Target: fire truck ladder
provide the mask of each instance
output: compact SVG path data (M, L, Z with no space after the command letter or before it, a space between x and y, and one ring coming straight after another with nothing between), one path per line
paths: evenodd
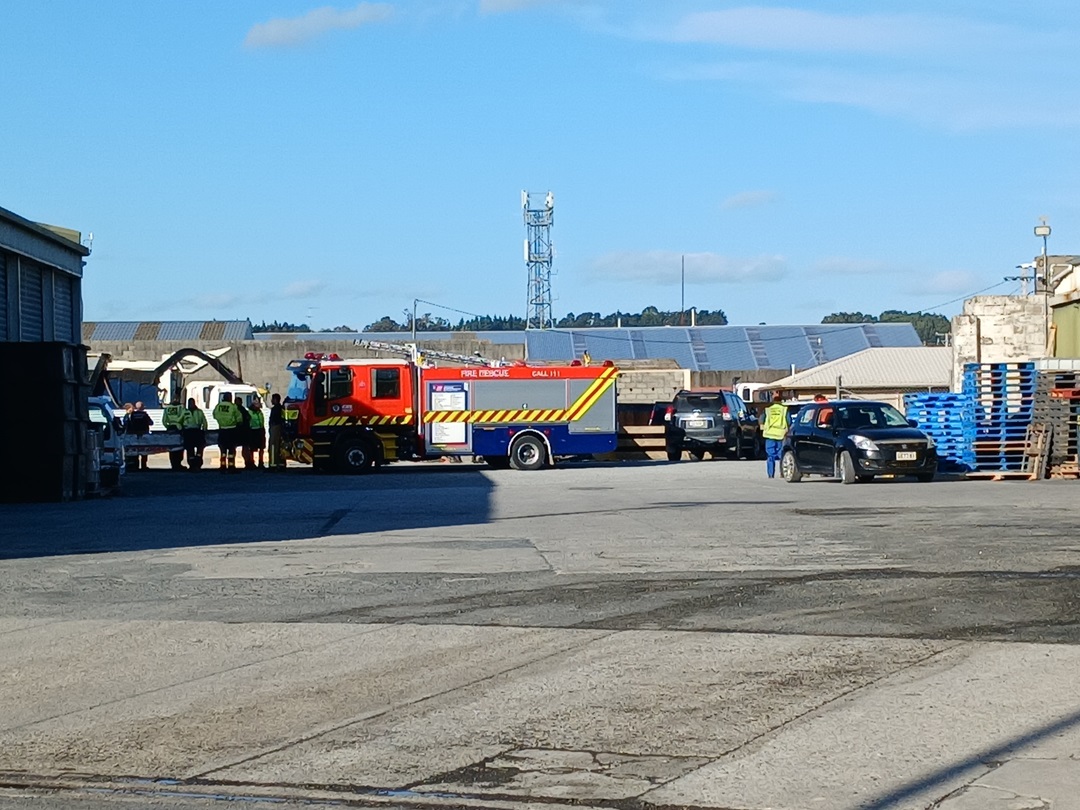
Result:
M396 354L406 357L415 364L422 365L432 360L439 360L458 363L464 365L490 367L497 364L477 354L473 355L466 355L435 350L420 349L416 344L408 344L363 340L357 340L356 345L371 350Z

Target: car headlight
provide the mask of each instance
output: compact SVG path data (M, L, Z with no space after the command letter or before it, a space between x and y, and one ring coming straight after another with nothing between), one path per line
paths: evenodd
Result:
M851 435L850 439L856 448L866 451L877 451L879 448L877 444L867 437L860 435Z

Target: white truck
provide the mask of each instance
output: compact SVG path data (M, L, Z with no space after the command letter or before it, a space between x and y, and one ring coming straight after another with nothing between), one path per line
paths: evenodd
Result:
M156 361L99 359L102 394L119 403L142 401L153 423L149 434L141 436L125 434L124 443L128 457L168 452L174 466L178 466L183 450L182 438L178 430L167 430L164 424L164 406L174 401L186 406L188 399L193 399L206 416L208 427L207 444L215 444L218 426L211 413L226 392L249 408L254 399L262 397L260 390L246 383L218 358L231 350L226 348L205 352L195 349L183 349ZM190 381L189 377L208 366L222 376L223 381L205 380Z

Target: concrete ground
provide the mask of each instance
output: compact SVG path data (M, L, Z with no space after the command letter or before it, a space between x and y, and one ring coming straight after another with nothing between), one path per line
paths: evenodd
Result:
M252 809L371 805L511 808L568 805L643 810L648 808L1013 810L1080 807L1080 611L1080 513L1075 482L881 481L847 487L817 478L795 485L764 478L763 463L722 461L564 466L539 473L488 472L469 464L397 466L362 478L319 476L299 467L280 473L173 472L159 468L128 475L123 496L71 504L4 507L0 519L0 807L112 810L134 806L196 810L242 799Z

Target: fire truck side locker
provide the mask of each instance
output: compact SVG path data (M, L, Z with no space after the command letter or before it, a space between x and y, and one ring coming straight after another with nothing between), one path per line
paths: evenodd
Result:
M617 445L615 368L579 367L513 367L492 369L424 369L422 380L422 400L425 443L430 454L478 455L490 459L506 458L516 437L531 433L543 443L551 457L601 454L613 451Z

